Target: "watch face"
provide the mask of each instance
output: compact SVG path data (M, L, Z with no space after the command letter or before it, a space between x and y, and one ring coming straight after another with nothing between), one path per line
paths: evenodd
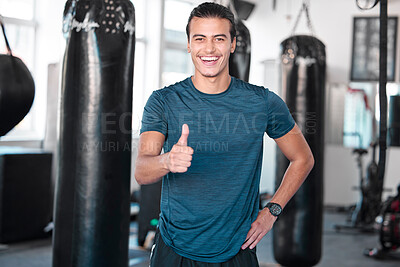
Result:
M279 216L281 214L282 210L282 207L281 209L280 205L273 203L268 203L268 207L272 215L277 216Z

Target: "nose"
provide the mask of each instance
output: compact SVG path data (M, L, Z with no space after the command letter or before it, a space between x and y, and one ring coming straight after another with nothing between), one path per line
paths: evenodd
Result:
M210 54L215 51L215 46L213 40L208 40L206 44L205 51L206 49L206 53L210 53Z

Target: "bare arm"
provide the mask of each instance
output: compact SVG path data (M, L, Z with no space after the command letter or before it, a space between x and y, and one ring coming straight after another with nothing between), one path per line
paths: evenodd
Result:
M165 175L170 172L186 172L191 164L193 149L187 146L187 140L189 133L189 128L185 123L182 127L182 134L177 144L172 147L171 151L160 155L165 140L165 136L161 133L156 131L151 131L145 132L140 135L135 171L135 178L139 184L151 184L157 182Z
M291 131L282 137L275 139L275 141L280 149L290 162L289 166L285 173L282 181L278 189L275 193L271 201L280 204L283 208L297 191L304 181L313 167L314 165L314 159L311 151L305 139L297 125L295 125ZM243 250L249 246L251 249L255 247L260 240L270 231L276 219L269 211L266 207L263 210L259 212L257 219L252 223L251 228L242 247Z
M297 125L289 132L289 133L282 137L274 140L282 152L290 162L289 166L286 171L280 186L273 197L271 201L280 204L283 208L297 191L304 181L313 167L314 165L314 159L311 151L305 139Z
M140 135L139 143L138 148L138 154L136 162L135 173L135 178L139 184L149 184L154 183L158 181L165 175L169 172L165 165L165 159L167 155L165 154L160 155L165 139L165 137L162 133L154 131L148 131L150 132L145 132Z

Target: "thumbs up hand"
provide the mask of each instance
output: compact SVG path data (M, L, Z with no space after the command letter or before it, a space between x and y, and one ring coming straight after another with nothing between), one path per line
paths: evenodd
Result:
M192 156L194 151L191 147L187 146L187 141L189 134L189 128L187 124L182 124L182 133L180 138L176 144L172 148L168 155L166 162L167 167L170 172L177 173L183 173L187 171L191 164Z

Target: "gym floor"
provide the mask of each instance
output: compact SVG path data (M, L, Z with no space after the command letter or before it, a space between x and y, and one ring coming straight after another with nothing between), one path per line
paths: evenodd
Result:
M324 213L323 252L322 259L317 266L326 267L361 267L379 267L384 266L391 267L400 266L400 250L387 256L384 260L378 260L365 257L363 253L364 248L378 247L378 234L374 233L361 233L351 230L342 230L338 233L334 228L335 224L346 224L347 214L336 211L332 209L326 209ZM51 267L52 252L51 243L51 238L45 239L5 245L0 245L0 267ZM149 251L141 249L137 245L137 224L133 221L131 225L130 250L130 267L148 267L148 263ZM257 251L260 267L264 267L281 266L275 262L273 256L271 235L267 235L257 246Z

